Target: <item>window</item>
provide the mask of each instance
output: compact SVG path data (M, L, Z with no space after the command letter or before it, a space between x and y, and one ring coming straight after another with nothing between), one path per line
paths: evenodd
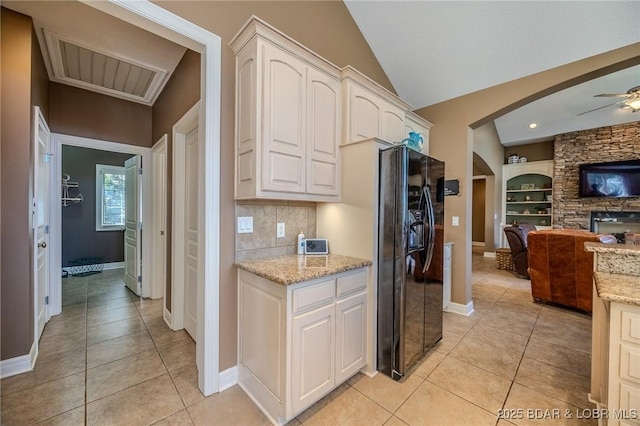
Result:
M123 230L125 223L125 167L96 164L96 231Z

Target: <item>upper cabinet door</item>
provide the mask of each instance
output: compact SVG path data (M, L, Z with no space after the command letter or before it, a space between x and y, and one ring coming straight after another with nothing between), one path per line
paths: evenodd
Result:
M294 58L277 47L264 44L263 49L264 73L263 83L264 87L263 131L264 141L262 178L263 190L274 191L305 192L305 123L306 101L306 67L303 62Z
M341 88L340 81L309 66L307 73L307 162L306 189L308 193L328 195L339 195L339 170L338 153L339 139L341 132L340 120Z
M398 143L408 136L404 136L405 126L405 111L390 104L384 104L382 112L382 121L381 138L388 142Z
M348 142L354 142L376 137L381 137L381 99L373 93L363 88L356 84L349 84L349 109L348 113L349 127Z

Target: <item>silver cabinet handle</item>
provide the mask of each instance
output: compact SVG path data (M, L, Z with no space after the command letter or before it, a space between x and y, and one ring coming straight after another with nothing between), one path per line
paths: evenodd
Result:
M40 248L46 248L47 246L46 242L41 242L43 243L39 243L38 246Z

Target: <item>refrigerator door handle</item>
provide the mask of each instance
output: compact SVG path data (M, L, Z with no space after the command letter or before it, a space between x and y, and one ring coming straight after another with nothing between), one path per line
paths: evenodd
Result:
M435 214L431 197L430 193L427 186L423 187L423 192L426 196L426 206L428 222L429 230L429 239L426 245L427 247L427 254L425 262L423 266L423 273L426 273L431 263L435 246Z

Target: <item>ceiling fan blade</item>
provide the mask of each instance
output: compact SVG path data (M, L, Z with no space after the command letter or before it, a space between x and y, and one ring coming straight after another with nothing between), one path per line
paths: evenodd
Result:
M609 104L596 108L586 111L576 114L579 116L595 111L606 108L607 107L618 104L624 102L622 101L618 101L620 102L616 102Z
M631 94L597 94L599 95L594 95L594 97L629 97L633 95Z

